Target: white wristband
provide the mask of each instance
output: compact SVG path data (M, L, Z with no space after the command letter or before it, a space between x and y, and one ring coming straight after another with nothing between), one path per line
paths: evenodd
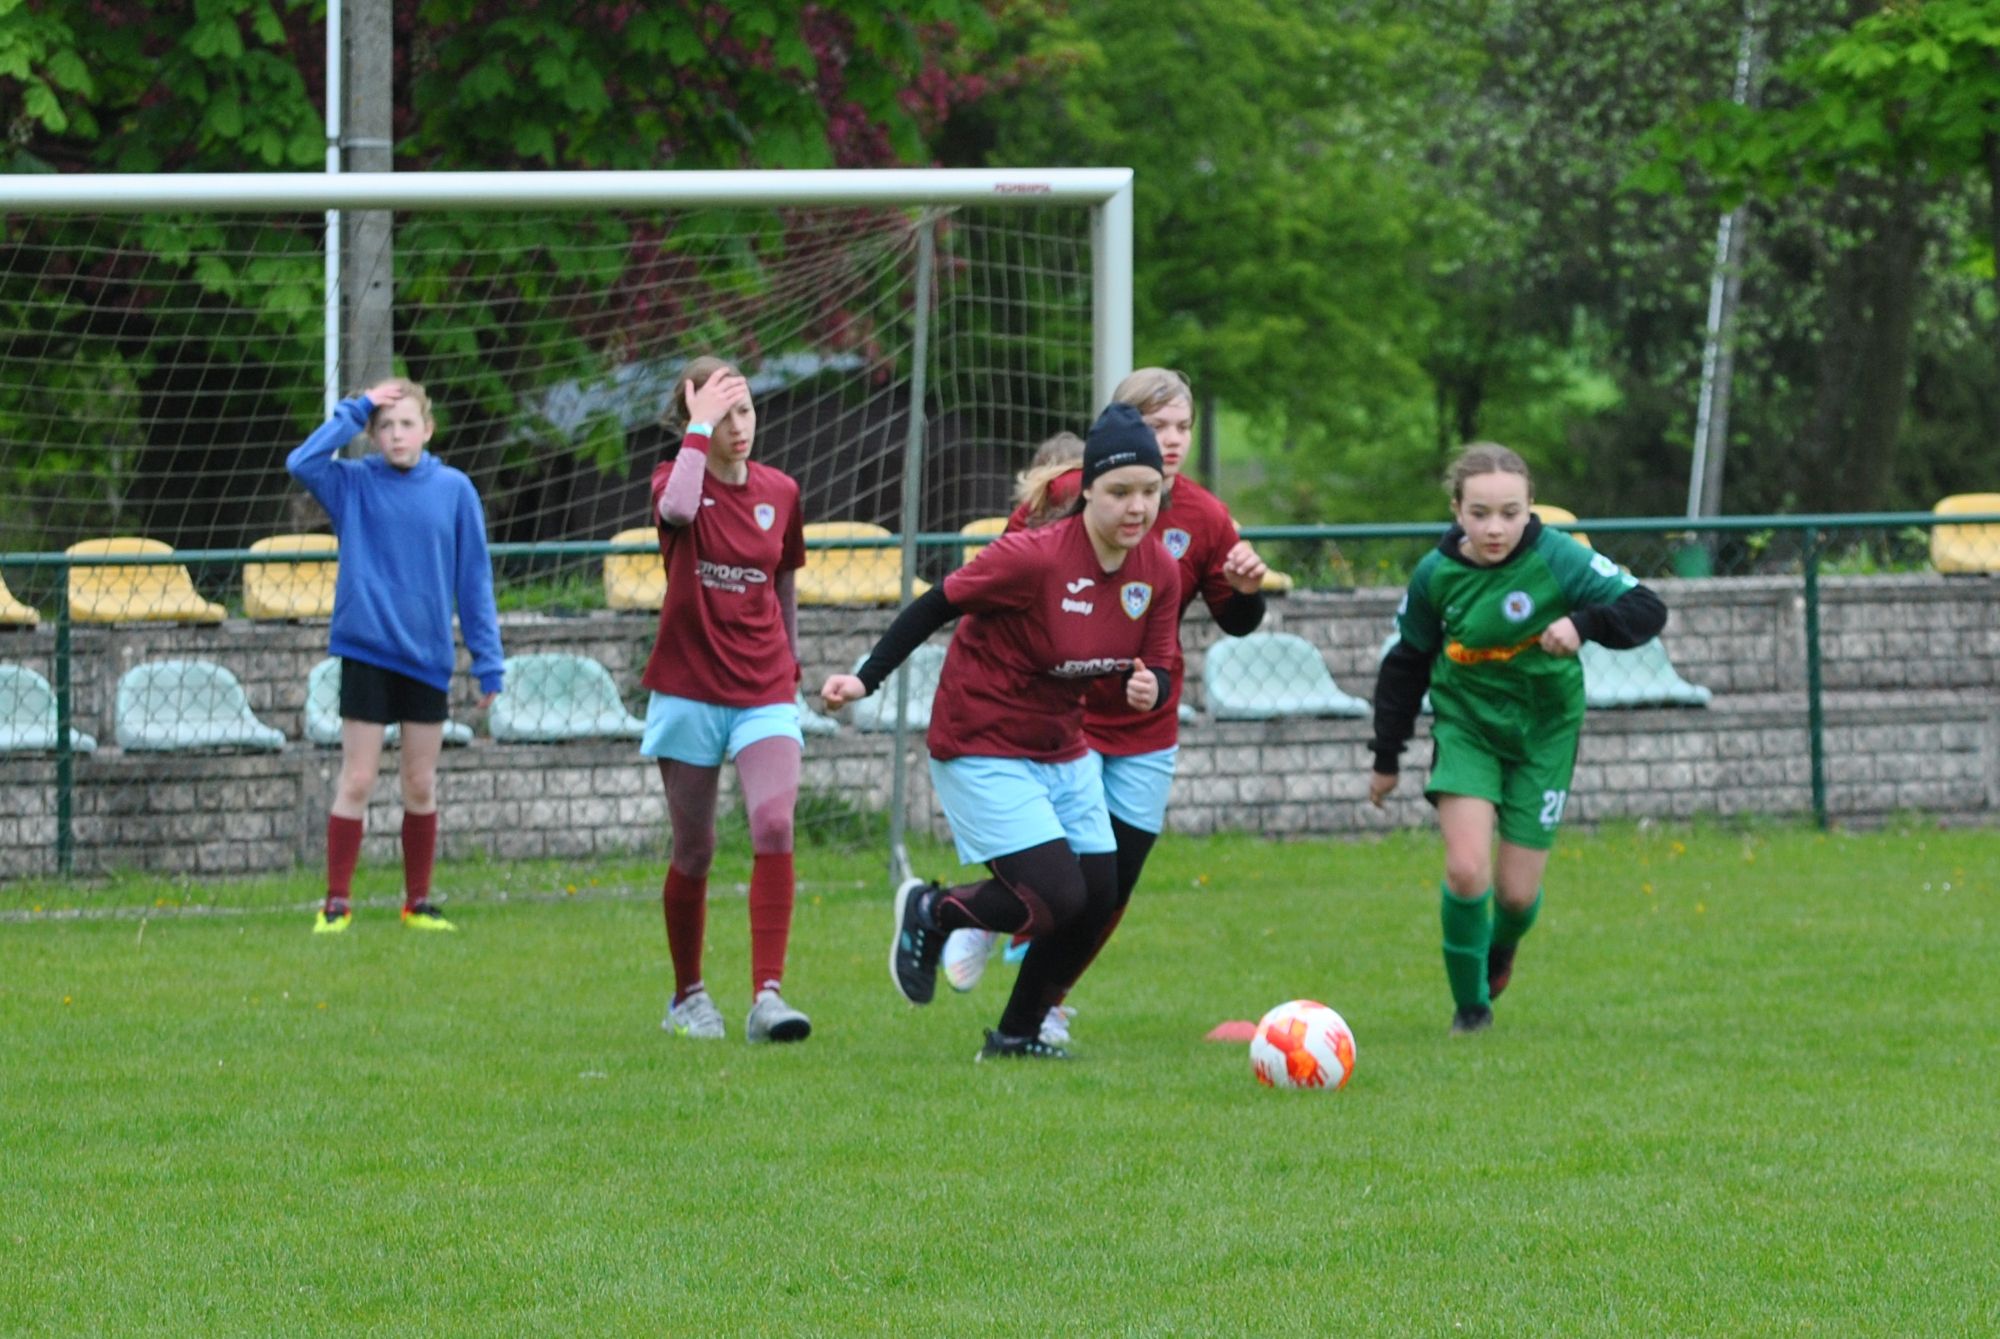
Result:
M712 424L704 422L689 423L684 435L691 436L696 435L712 437L714 430Z

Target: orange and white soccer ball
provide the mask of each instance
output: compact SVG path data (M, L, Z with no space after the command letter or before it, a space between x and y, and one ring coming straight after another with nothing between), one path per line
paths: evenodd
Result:
M1312 1000L1293 1000L1270 1009L1259 1022L1248 1048L1253 1074L1261 1084L1279 1088L1337 1090L1344 1086L1355 1068L1356 1050L1354 1034L1338 1012Z

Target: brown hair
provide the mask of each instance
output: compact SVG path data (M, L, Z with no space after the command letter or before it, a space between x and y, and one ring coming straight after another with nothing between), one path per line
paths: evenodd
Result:
M1528 467L1520 455L1508 447L1492 442L1478 442L1463 447L1447 469L1443 482L1454 504L1462 502L1464 482L1469 478L1492 473L1506 473L1518 475L1526 482L1530 501L1533 497L1533 482Z
M730 361L714 355L702 355L690 361L676 376L669 402L661 414L659 423L675 437L682 436L690 421L686 397L687 388L691 382L696 388L705 385L719 370L741 375L740 369Z
M1112 401L1133 406L1143 414L1150 413L1178 399L1187 401L1192 416L1195 403L1191 387L1184 374L1176 370L1159 367L1146 367L1135 370L1122 379L1113 392Z
M1080 468L1085 448L1085 442L1073 432L1062 431L1047 439L1038 447L1029 467L1017 476L1014 498L1017 506L1026 506L1027 512L1026 525L1033 529L1066 515L1080 507L1080 499L1073 499L1071 504L1063 507L1052 506L1049 495L1050 485L1063 475Z
M403 391L405 397L419 410L422 420L426 427L435 428L432 404L424 386L406 377L389 378L387 383L395 385ZM372 429L375 416L379 412L379 408L370 411L369 425Z

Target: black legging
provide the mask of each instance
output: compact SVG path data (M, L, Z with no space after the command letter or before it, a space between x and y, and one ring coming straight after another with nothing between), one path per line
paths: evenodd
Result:
M933 912L942 929L980 928L1006 934L1027 933L1035 937L998 1026L1008 1036L1037 1036L1044 1017L1095 954L1114 919L1120 901L1118 856L1112 853L1078 856L1060 839L996 858L988 863L993 877L980 883L946 890Z

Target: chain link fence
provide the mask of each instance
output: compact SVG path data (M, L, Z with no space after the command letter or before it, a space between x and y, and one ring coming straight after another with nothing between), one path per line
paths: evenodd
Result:
M2000 677L2000 640L1986 576L2000 568L2000 508L1989 512L1686 520L1592 520L1577 536L1663 593L1673 614L1661 639L1626 652L1586 646L1582 664L1592 712L1577 789L1609 798L1581 816L1808 811L1820 821L1912 808L1978 814L1993 805L1991 693ZM87 541L64 552L0 556L0 877L131 867L222 873L315 861L339 752L338 665L324 651L338 553L315 538L244 549L178 552L136 540ZM657 782L635 754L647 697L640 683L666 581L651 537L618 542L495 545L508 689L486 713L463 672L453 686L444 761L448 854L585 855L647 848L665 826ZM1440 528L1430 524L1254 528L1246 532L1274 568L1266 627L1247 639L1221 639L1197 603L1186 630L1181 774L1170 823L1305 832L1367 827L1335 782L1365 759L1375 666L1393 639L1395 602ZM914 821L938 824L918 758L940 658L934 647L912 661L901 734L891 690L831 719L809 699L825 674L852 669L894 615L906 579L937 580L976 551L984 535L813 531L800 581L803 682L798 704L808 741L800 840L880 845L902 757ZM397 796L387 768L371 816L371 855L390 856ZM1419 821L1423 810L1409 806L1388 821Z

